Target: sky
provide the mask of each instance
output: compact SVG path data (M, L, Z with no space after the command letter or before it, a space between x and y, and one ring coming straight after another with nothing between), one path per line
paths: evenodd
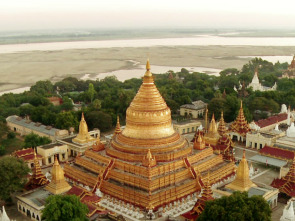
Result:
M92 0L15 0L0 0L0 30L5 31L43 29L53 29L108 28L112 29L123 28L191 28L195 27L206 28L295 28L295 0L289 0L274 1L266 0L248 0L244 1L238 0L150 0Z

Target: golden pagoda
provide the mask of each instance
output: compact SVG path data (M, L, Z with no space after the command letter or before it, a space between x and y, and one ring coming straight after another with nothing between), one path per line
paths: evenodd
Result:
M215 146L217 143L220 136L219 135L217 129L217 127L214 116L214 113L213 113L211 121L209 127L208 132L204 135L205 143L208 144Z
M226 131L225 122L223 116L223 110L221 113L221 116L218 127L218 132L220 136L223 136L224 135Z
M82 113L82 115L79 127L79 132L77 136L72 140L74 142L72 143L77 143L81 145L88 144L86 143L94 142L95 140L95 138L90 136L88 131L88 127L86 122L84 118L84 113Z
M53 165L51 173L52 177L51 181L45 188L45 189L54 194L61 194L68 191L71 187L66 181L64 177L64 172L62 168L61 168L59 164L56 156L55 155L55 160Z
M250 131L250 127L245 118L243 110L242 100L241 99L241 103L239 112L237 117L235 121L231 124L230 129L230 131L234 132L238 137L238 141L240 137L243 142L243 140L246 136L246 134Z
M117 116L117 122L114 134L120 134L121 132L121 126L120 125L119 116Z
M256 187L257 185L253 183L250 179L249 174L249 169L247 161L245 155L245 149L243 152L243 157L240 162L238 166L235 180L231 183L227 185L226 186L226 187L235 191L239 191L244 192L242 191L247 191L252 187Z
M25 189L30 190L28 189L32 189L48 184L49 182L49 181L42 172L41 169L38 158L37 157L35 150L34 152L34 166L32 170L32 174L31 178L30 178L28 183L25 185Z
M150 65L148 60L146 67L146 72L143 78L143 82L137 93L126 112L126 126L124 130L119 133L114 133L111 141L105 145L105 149L97 152L90 149L86 150L84 155L76 158L74 163L65 165L65 175L71 182L85 185L103 193L105 200L114 204L119 205L127 203L140 210L157 212L159 208L188 197L193 194L201 191L200 178L201 174L210 170L210 183L213 184L222 180L231 175L235 172L235 166L233 162L224 162L221 155L215 155L212 148L206 148L202 150L197 150L193 148L193 143L191 143L174 130L171 119L171 112L169 108L155 85L153 76L150 70ZM100 205L124 216L126 213L109 207L103 201Z
M203 136L201 132L202 131L198 131L198 135L197 136L194 140L193 143L194 141L194 149L201 150L205 148L206 144L205 143L205 139L204 141Z

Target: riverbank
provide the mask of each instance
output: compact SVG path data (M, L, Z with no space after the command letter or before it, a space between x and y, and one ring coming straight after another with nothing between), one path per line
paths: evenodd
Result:
M40 80L50 80L55 82L69 76L80 78L87 74L90 78L98 74L120 70L126 70L126 75L128 75L128 70L138 68L132 61L139 62L137 65L144 65L148 56L150 58L151 66L155 65L171 67L202 67L218 69L233 68L240 68L252 58L248 57L237 57L240 56L290 56L290 62L295 50L295 46L160 46L158 47L143 47L137 48L133 47L127 48L107 48L85 49L76 49L52 51L36 51L0 54L0 91L4 91L29 86Z

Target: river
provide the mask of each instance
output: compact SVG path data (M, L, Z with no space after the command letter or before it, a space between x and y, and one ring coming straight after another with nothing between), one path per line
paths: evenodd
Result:
M116 47L120 48L125 47L144 47L167 46L210 46L214 45L227 46L271 46L295 46L295 37L227 37L207 35L199 35L201 36L178 38L145 39L119 40L84 41L68 42L33 43L23 44L16 44L0 45L0 53L13 53L17 52L38 51L50 51L70 49L77 49L100 48L112 48Z

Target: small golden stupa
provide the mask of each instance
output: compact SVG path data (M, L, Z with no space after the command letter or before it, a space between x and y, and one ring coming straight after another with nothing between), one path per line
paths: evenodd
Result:
M72 143L77 143L81 145L88 144L86 143L94 142L95 140L95 138L90 136L88 131L88 127L86 122L84 118L84 113L82 113L82 115L79 127L79 132L77 136L72 140L74 142Z
M153 157L150 151L150 150L149 148L147 154L143 159L142 165L148 167L152 167L156 165L156 160L154 156Z
M62 168L61 168L59 164L56 155L55 158L54 164L51 171L52 177L51 181L45 188L45 189L54 194L61 194L68 191L71 187L66 181L64 177L64 172Z
M208 132L204 135L205 143L209 145L209 144L215 146L217 143L220 136L219 135L217 130L217 126L215 120L214 113L213 113L211 122L210 123L209 127Z
M117 122L114 134L120 134L121 132L121 128L120 123L119 116L117 116Z
M194 139L194 149L201 150L205 148L206 147L205 140L204 141L203 136L201 132L199 131L198 130L198 135L196 139Z
M225 122L223 116L223 110L221 113L221 116L218 127L218 132L220 136L223 136L226 132Z
M239 191L244 192L242 191L247 191L252 187L256 187L257 185L253 183L250 179L249 174L249 169L247 161L245 155L245 149L243 152L243 157L238 166L235 180L231 183L227 185L226 186L226 187L235 191Z

